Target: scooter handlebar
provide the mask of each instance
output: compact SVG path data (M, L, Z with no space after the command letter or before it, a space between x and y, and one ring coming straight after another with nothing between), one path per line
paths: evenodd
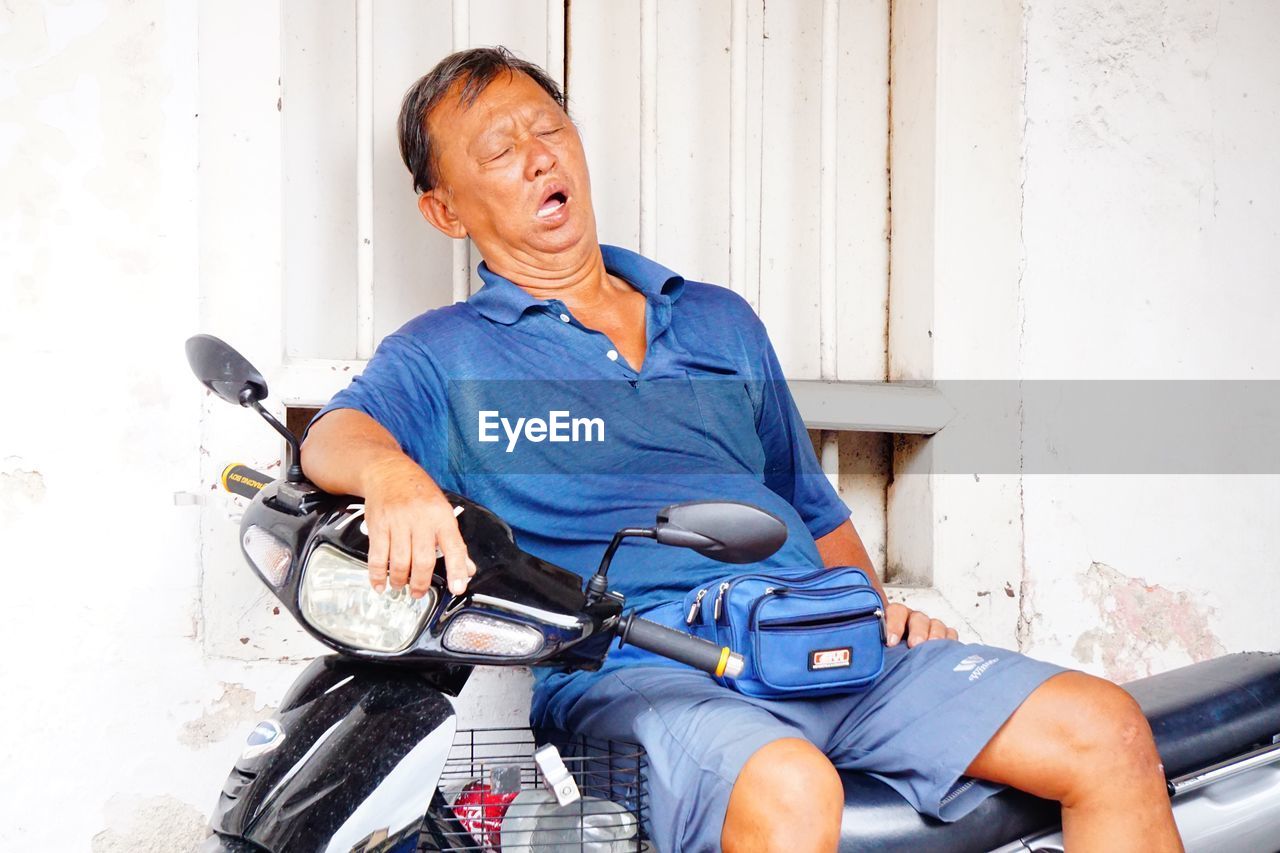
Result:
M268 475L238 463L232 463L224 469L220 478L220 483L226 491L251 499L255 497L257 493L274 479Z
M736 677L743 671L744 658L730 649L640 617L632 613L624 617L622 626L618 634L620 644L630 643L640 648L696 668L716 676Z

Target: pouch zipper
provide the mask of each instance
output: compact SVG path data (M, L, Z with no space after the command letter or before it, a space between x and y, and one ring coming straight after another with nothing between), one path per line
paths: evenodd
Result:
M799 628L819 628L826 627L828 623L818 622L811 616L796 616L785 618L766 620L760 620L756 624L759 629L785 630ZM842 626L849 623L871 618L883 618L883 610L878 606L873 609L865 609L853 612L837 620L829 622L831 626Z
M717 596L714 603L713 612L713 621L718 624L720 621L723 608L724 598L726 592L730 586L730 582L724 581L719 586Z
M691 605L686 618L686 625L692 627L700 611L702 601L708 591L708 587L700 589Z
M784 587L766 588L766 592L755 603L748 614L748 628L760 625L757 615L761 607L769 600L768 595L776 596L796 594L804 595L809 590L796 590ZM878 619L881 639L883 643L887 641L887 633L883 606L878 606L873 609L869 609L859 614ZM867 590L876 598L877 602L881 601L880 597L870 585L851 585L822 591L822 596L849 591Z
M764 630L782 631L793 630L803 630L813 628L852 629L863 623L874 620L878 622L880 636L882 644L886 642L886 630L883 609L877 608L870 611L865 611L850 615L847 619L826 625L803 625L803 617L791 620L800 624L792 626L785 624L788 620L776 620L757 622L757 629Z
M721 583L718 598L722 603L717 614L717 625L720 621L720 617L724 617L725 625L729 624L729 613L728 608L723 607L723 600L733 588L744 581L767 578L772 576L761 572L736 577L729 581ZM790 582L797 585L808 583L825 575L830 569L820 568L811 573L794 578ZM766 592L772 592L775 588L766 586Z

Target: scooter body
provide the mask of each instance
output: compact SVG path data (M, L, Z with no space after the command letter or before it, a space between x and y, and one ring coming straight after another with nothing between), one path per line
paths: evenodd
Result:
M721 658L721 648L623 612L623 597L604 589L594 595L584 592L580 576L519 550L509 527L485 507L448 493L476 571L465 594L452 597L445 585L442 558L427 594L415 603L405 591L376 594L367 589L367 532L361 499L325 494L309 483L276 481L257 489L240 525L244 556L281 603L312 635L339 653L314 660L293 685L274 717L257 724L222 790L204 851L399 851L479 848L457 842L468 836L439 792L439 781L454 742L457 720L449 696L457 694L475 665L553 664L581 669L597 669L617 638L702 668ZM394 608L411 621L398 639L341 622L353 608L376 620ZM681 519L677 508L666 508L653 538ZM726 512L749 521L758 510L725 504Z
M434 791L453 742L457 722L452 705L440 687L409 670L372 665L337 656L317 658L295 682L275 716L257 725L223 788L210 823L216 835L207 850L238 849L231 844L249 844L253 850L415 850L430 792Z

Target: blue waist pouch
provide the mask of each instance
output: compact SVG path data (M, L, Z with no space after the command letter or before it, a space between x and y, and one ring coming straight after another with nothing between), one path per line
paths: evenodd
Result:
M737 678L721 677L717 681L746 695L762 698L801 698L851 692L871 685L884 669L884 602L862 570L852 567L825 569L804 568L799 570L729 576L690 591L685 598L686 627L695 635L742 653L747 664Z

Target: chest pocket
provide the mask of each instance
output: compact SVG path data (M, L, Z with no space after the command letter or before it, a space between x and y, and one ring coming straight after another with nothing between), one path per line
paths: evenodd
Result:
M693 397L702 423L704 438L716 454L726 457L754 474L762 475L765 461L763 449L757 432L755 412L749 380L737 375L691 373L689 377Z

